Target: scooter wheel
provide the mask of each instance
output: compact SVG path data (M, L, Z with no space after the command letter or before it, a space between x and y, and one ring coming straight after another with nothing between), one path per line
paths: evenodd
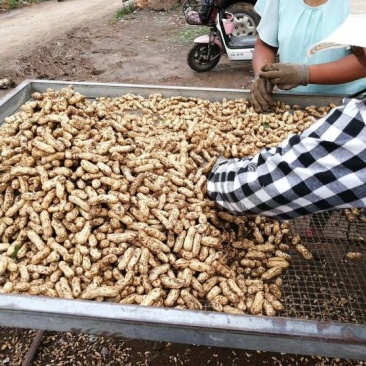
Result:
M187 56L187 61L190 68L197 72L205 72L210 70L214 68L218 63L220 59L221 55L221 50L219 46L215 44L212 45L208 44L194 44L191 48Z
M234 17L233 22L234 29L231 36L239 37L252 36L257 34L257 26L260 20L260 16L256 12L253 5L247 2L241 2L241 1L228 6L225 10L233 14Z

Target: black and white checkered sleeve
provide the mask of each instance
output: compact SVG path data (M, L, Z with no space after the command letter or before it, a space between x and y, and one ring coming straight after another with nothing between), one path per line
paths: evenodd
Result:
M299 135L291 135L275 148L267 148L263 149L251 159L231 159L214 167L208 178L208 195L220 205L231 212L237 213L258 214L275 218L281 220L285 220L329 209L353 207L366 207L366 100L348 99L343 106L332 110L326 117L321 119Z

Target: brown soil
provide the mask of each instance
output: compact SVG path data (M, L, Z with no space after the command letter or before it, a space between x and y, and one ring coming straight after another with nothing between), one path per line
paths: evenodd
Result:
M107 337L97 337L93 335L49 332L45 332L31 365L32 366L141 366L257 366L261 365L290 366L363 366L365 362L339 359L306 356L242 350L170 343ZM7 366L21 365L37 332L33 330L28 330L0 328L0 364Z
M100 1L67 0L61 3L55 1L42 3L32 7L14 11L15 15L7 14L0 14L1 27L0 32L0 78L11 77L17 83L27 79L48 79L72 81L87 81L161 85L230 88L241 88L249 83L251 67L249 62L230 62L223 56L217 67L209 72L197 73L190 69L186 61L187 53L193 42L194 34L207 32L208 28L187 25L180 9L158 12L143 10L127 15L120 21L115 21L115 15L120 6L120 1L114 0L101 6ZM78 21L77 8L81 15Z
M47 79L71 81L86 81L160 85L225 88L242 88L247 86L250 79L251 65L247 62L230 63L223 57L216 68L206 73L197 73L188 68L186 56L198 27L187 26L180 9L165 12L139 11L124 17L122 21L116 21L114 17L121 4L119 0L104 2L97 0L66 0L60 3L54 0L0 15L0 79L10 76L17 84L26 79ZM92 335L46 332L39 347L32 366L59 365L117 365L143 366L178 365L196 366L207 365L223 366L248 365L363 365L363 362L315 357L286 355L250 351L134 340L125 340L118 338L96 337ZM21 365L35 335L35 330L0 328L0 365ZM0 90L0 98L7 92ZM202 33L208 31L202 27Z

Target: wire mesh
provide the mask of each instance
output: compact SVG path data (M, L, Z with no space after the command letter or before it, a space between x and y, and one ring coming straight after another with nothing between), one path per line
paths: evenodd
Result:
M333 321L347 323L366 323L366 247L365 243L366 237L366 224L355 218L352 223L343 211L330 211L291 221L292 230L300 235L302 244L312 252L315 260L309 261L305 260L296 251L295 247L291 245L292 264L283 277L283 289L285 312L281 315L298 318L321 321ZM348 252L358 252L363 254L363 260L359 261L350 260L345 257Z

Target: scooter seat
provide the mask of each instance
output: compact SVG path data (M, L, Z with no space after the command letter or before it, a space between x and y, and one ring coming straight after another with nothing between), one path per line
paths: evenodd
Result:
M232 47L250 48L254 48L255 43L257 39L257 35L252 35L254 36L240 36L242 37L231 36L229 43L229 46Z

